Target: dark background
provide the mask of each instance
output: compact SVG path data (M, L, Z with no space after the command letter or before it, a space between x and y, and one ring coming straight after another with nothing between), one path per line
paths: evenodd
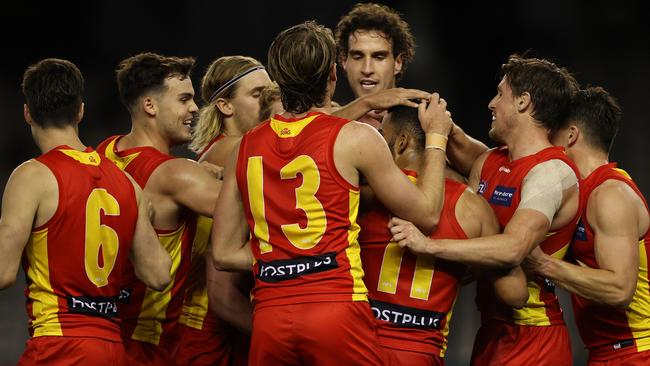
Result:
M650 97L650 30L647 7L640 1L572 1L547 0L520 2L453 2L381 1L402 13L411 26L418 45L415 58L399 85L437 91L447 100L456 122L472 135L486 142L491 116L486 105L495 93L499 68L510 53L529 51L530 56L549 58L573 72L581 83L603 86L619 99L624 109L624 122L610 157L629 172L646 194L650 194L650 176L644 145L650 136L646 113ZM255 57L265 63L268 46L278 31L311 18L333 28L341 15L347 12L355 2L348 1L308 2L286 1L281 2L243 1L226 3L213 1L159 2L118 1L56 2L23 1L20 5L9 2L1 3L0 110L4 132L0 134L0 181L3 186L14 167L39 153L22 118L23 99L20 90L21 75L27 66L45 57L66 58L77 64L86 78L86 114L80 132L83 141L93 146L111 134L128 132L130 125L126 111L119 102L113 69L121 59L143 51L152 51L170 55L197 57L198 63L193 78L197 95L201 76L212 60L223 55L241 54ZM0 365L15 363L23 349L27 334L23 295L24 277L20 277L14 288L0 293ZM473 288L464 288L460 295L452 324L447 365L467 365L478 320L473 303ZM336 101L347 103L351 97L345 77L340 71ZM576 363L581 364L585 356L580 339L572 328ZM573 328L570 307L565 306L568 322ZM181 148L175 152L184 156L188 152Z

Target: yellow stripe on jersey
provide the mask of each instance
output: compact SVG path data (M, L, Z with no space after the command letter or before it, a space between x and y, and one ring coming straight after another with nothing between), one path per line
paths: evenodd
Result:
M434 274L435 262L436 262L435 257L421 255L417 256L413 279L410 293L410 297L426 301L429 299L430 292Z
M95 166L99 165L101 161L99 154L95 151L90 152L86 152L70 149L60 149L61 152L71 157L77 161L83 164Z
M318 115L314 115L298 121L292 122L285 122L275 119L271 119L270 126L277 136L281 138L289 138L297 136L301 133L303 129L315 119Z
M445 326L441 331L441 333L443 337L443 342L439 356L443 358L444 358L445 354L448 344L448 340L447 338L449 333L450 327L450 323L454 307L456 302L458 298L458 292L451 307L449 311L446 316Z
M359 204L360 192L351 190L349 194L349 217L350 227L348 230L348 241L349 245L346 249L346 255L350 264L350 271L353 281L353 290L352 301L367 301L367 290L363 280L364 273L362 267L360 253L360 247L357 239L360 231L360 227L357 223L357 219Z
M624 170L619 168L614 168L613 170L630 180L632 180L631 176Z
M525 306L521 309L513 309L513 315L514 323L519 325L538 326L546 326L550 325L550 320L547 315L545 305L540 296L541 289L539 285L533 281L529 281L527 284L529 295ZM565 243L557 252L551 254L552 257L559 259L563 259L569 249L569 243ZM547 237L551 235L555 232L547 234Z
M248 158L247 167L247 184L249 196L249 205L254 222L253 235L258 239L260 252L262 254L270 253L273 249L269 243L270 237L268 226L265 216L265 209L263 187L263 156L254 156Z
M115 146L117 138L108 143L104 153L106 157L118 166L121 170L125 170L128 165L136 158L139 156L140 152L139 152L122 157L118 156L115 152Z
M29 289L29 298L33 300L32 305L32 315L34 319L32 325L34 332L34 337L43 336L63 336L58 317L59 306L58 305L58 299L51 286L48 253L48 233L46 228L32 233L26 248L26 253L29 265L27 275L31 282Z
M208 312L208 294L206 286L197 287L192 285L197 282L195 275L205 275L204 271L205 255L210 236L213 220L207 217L199 215L197 219L197 226L192 249L192 270L189 278L188 293L184 302L181 315L178 322L189 327L201 330L203 326L203 322ZM197 274L196 269L203 270Z
M636 341L638 351L643 351L650 350L650 289L648 273L648 262L645 241L641 240L639 243L639 267L636 290L633 300L626 309L626 313L628 321L628 325Z
M162 331L162 321L165 321L167 308L171 299L171 291L175 283L175 277L181 262L182 237L186 227L185 223L172 233L164 234L158 234L159 240L162 245L170 255L172 260L171 275L171 280L167 287L162 291L157 291L150 288L146 289L140 314L138 318L136 326L131 337L132 339L158 345Z

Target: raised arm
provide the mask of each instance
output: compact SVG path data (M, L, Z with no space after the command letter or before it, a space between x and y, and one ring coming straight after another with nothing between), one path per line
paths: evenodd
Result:
M479 156L488 150L488 147L482 142L468 135L456 124L454 124L450 133L448 146L447 155L452 165L463 175L468 176L474 163Z
M426 134L427 145L432 148L425 148L422 167L417 186L413 185L394 163L386 143L379 133L369 126L357 123L350 123L342 129L336 142L334 152L337 167L344 177L352 175L349 170L356 169L365 177L379 200L394 214L410 219L425 232L431 232L437 225L444 198L444 169L446 159L443 146L440 141L441 135L446 136L452 123L445 108L446 104L443 99L438 104L438 97L435 93L428 107L422 102L418 108L420 121ZM342 162L347 159L352 162L352 167L347 166Z
M233 151L231 160L225 168L223 186L214 212L211 242L211 249L213 264L217 270L229 270L250 271L253 264L253 255L250 247L249 232L242 201L236 179L236 167L239 145Z
M547 277L563 288L577 295L596 302L616 307L625 307L630 303L635 293L639 263L639 238L647 229L648 217L643 218L638 214L646 209L634 191L622 182L611 180L604 183L591 193L587 207L587 217L595 236L594 247L598 268L590 268L583 264L575 265L552 257L536 251L527 261L540 274ZM639 225L645 220L645 226L640 229Z
M332 114L339 117L351 120L357 120L372 110L385 110L395 106L402 105L417 108L418 104L412 100L428 100L432 97L430 93L414 89L394 88L390 88L368 95L362 96L342 107L335 110Z
M58 203L58 187L55 176L42 164L34 160L30 160L16 168L9 178L4 191L2 202L2 216L0 220L0 289L8 288L15 282L23 251L29 239L37 214L42 195L50 194L55 197L54 201ZM56 205L51 210L50 217L56 211Z
M158 291L162 290L169 284L170 280L171 259L170 256L161 244L150 221L153 214L150 200L133 179L127 174L134 188L138 205L138 216L129 258L133 265L137 277L149 287Z

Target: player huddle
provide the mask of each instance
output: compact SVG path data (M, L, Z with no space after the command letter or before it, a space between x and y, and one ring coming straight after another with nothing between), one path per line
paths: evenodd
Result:
M24 115L42 155L18 166L5 186L0 230L3 253L0 287L12 286L21 261L27 277L27 305L31 337L18 365L443 365L453 307L461 285L475 280L482 323L474 344L471 365L572 365L570 341L554 286L570 291L578 328L589 353L589 365L644 365L650 362L650 296L646 243L650 237L648 204L630 177L607 158L623 114L615 99L600 87L582 87L568 71L547 60L511 55L503 66L495 97L487 104L492 116L490 136L500 146L492 149L468 135L453 121L445 100L437 93L394 87L414 55L414 40L407 23L393 10L378 4L358 4L338 22L335 33L311 20L280 32L269 47L267 66L248 56L223 56L212 62L201 79L201 108L197 107L191 75L195 59L143 53L122 60L115 71L119 93L133 123L129 133L109 137L93 150L78 138L78 125L83 117L83 76L72 62L47 58L29 67L23 76ZM332 101L337 81L337 64L343 68L356 100L342 107ZM198 161L170 156L170 148L188 142Z

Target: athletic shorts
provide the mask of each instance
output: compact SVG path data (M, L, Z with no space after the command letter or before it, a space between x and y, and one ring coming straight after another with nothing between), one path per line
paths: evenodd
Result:
M114 366L125 366L129 365L125 357L125 352L124 343L117 341L111 341L98 338L84 337L46 336L39 336L41 337L32 338L27 341L25 350L18 363L18 366L44 365L51 366L85 365Z
M251 336L247 335L235 330L233 334L232 345L232 351L231 366L249 366L248 358L250 347Z
M565 325L537 326L526 326L497 321L490 321L483 324L478 332L475 340L471 363L472 366L516 366L525 365L548 366L572 366L572 353L569 335Z
M385 366L410 366L414 365L423 366L445 366L444 359L437 355L423 353L396 349L393 348L381 347L382 352L382 356Z
M636 353L628 354L616 357L608 360L602 361L594 361L590 359L587 366L641 366L650 365L650 351L643 351Z
M130 339L125 341L124 345L126 350L128 365L153 366L177 366L171 355L171 351L166 348L151 344L146 342L142 342Z
M232 341L231 337L233 333L229 326L225 329L213 329L199 330L179 323L176 328L178 337L172 353L172 357L177 365L207 366L227 366L231 364Z
M311 365L315 366L326 365L338 366L369 365L382 365L381 354L373 315L367 302L322 302L263 307L253 312L253 326L249 361L251 366L288 365Z

